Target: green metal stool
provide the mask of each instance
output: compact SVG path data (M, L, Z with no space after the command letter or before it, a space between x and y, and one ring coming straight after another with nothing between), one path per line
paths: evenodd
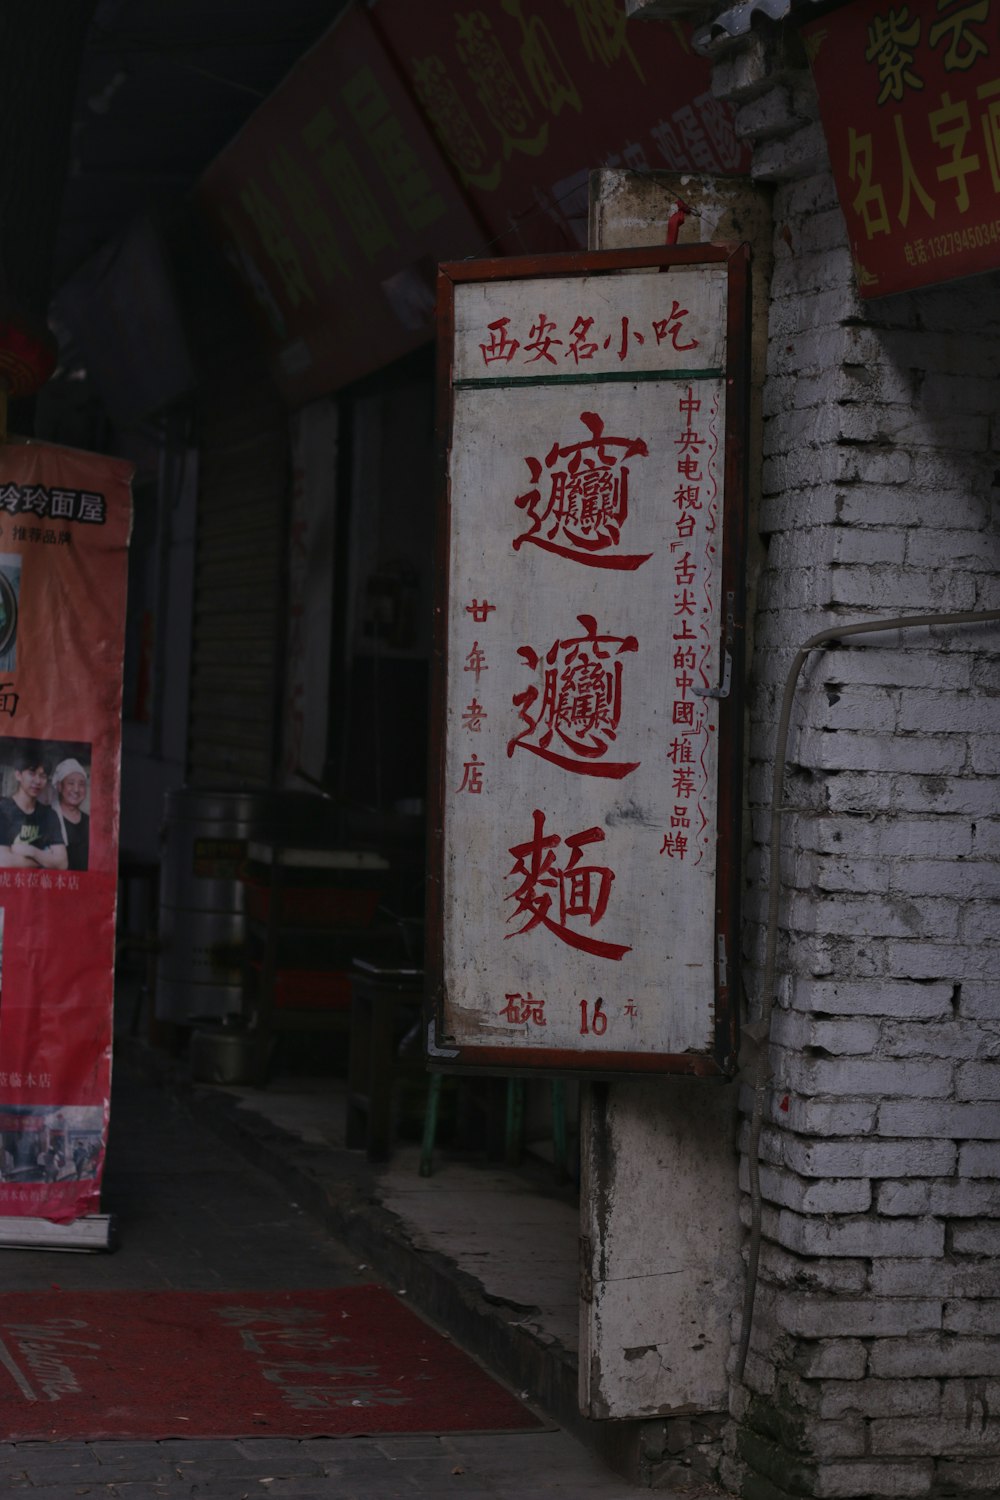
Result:
M506 1165L514 1166L519 1165L523 1152L525 1084L523 1079L507 1079L505 1144L504 1159ZM434 1072L430 1077L420 1155L419 1174L424 1177L432 1176L433 1166L432 1160L436 1136L440 1096L443 1074ZM551 1087L551 1102L554 1162L557 1174L562 1177L568 1174L565 1087L563 1080L553 1080Z

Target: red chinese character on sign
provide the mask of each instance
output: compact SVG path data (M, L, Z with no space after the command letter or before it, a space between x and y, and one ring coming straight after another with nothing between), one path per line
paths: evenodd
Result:
M688 839L684 834L678 833L666 834L660 853L665 853L671 858L684 859L688 846Z
M680 307L679 303L674 299L670 312L665 318L653 321L653 329L658 345L669 338L673 349L682 352L698 347L699 339L693 339L685 343L679 343L679 337L683 331L682 322L689 314L689 310Z
M544 1000L537 1001L529 990L527 995L505 993L506 1006L498 1013L511 1024L521 1024L530 1023L545 1027Z
M679 586L685 586L690 584L696 575L696 565L692 560L689 552L685 551L682 557L673 561L675 583ZM672 544L671 551L675 550Z
M475 598L465 608L465 612L469 613L476 623L486 623L489 612L495 612L496 607L485 600L481 602Z
M583 412L580 419L591 434L591 439L563 446L554 442L543 463L534 457L525 457L533 486L537 486L545 468L549 470L550 492L546 501L537 487L516 497L515 504L531 516L531 528L513 540L514 551L527 542L589 566L634 571L653 554L619 554L609 550L618 546L627 516L629 470L622 460L649 455L644 439L605 436L603 419L593 412ZM555 467L564 459L564 467Z
M543 359L553 364L557 363L555 356L550 351L554 345L562 345L563 340L550 337L556 328L556 324L547 318L544 313L540 313L537 321L529 330L529 338L531 342L524 344L525 352L534 351L533 357L525 362L531 364Z
M704 446L705 439L700 436L697 431L691 428L687 428L673 441L679 450L680 454L690 452L697 455L699 449Z
M674 498L680 510L699 510L703 508L700 496L700 486L696 484L678 486Z
M480 345L485 365L499 360L509 364L519 346L519 341L508 337L509 317L502 317L487 325L490 335L490 343Z
M545 654L541 690L534 684L512 698L526 727L507 744L509 758L519 746L564 769L587 775L619 779L633 772L640 762L610 762L603 759L616 735L621 712L622 653L638 651L637 638L598 634L595 617L579 615L584 634L555 642ZM543 664L543 658L533 647L523 645L517 653L534 672Z
M507 877L520 880L518 888L505 899L517 901L516 908L509 921L527 915L527 922L506 938L520 935L542 925L571 947L604 958L620 960L631 947L596 939L567 925L570 921L587 920L591 928L597 925L605 914L615 874L609 867L582 865L584 846L605 840L603 829L593 827L561 840L557 834L544 835L545 813L536 809L533 813L533 834L531 840L509 848L516 861ZM569 859L560 866L555 852L561 842L571 851Z
M624 361L627 356L629 345L629 319L624 315L621 319L621 331L620 342L617 356L620 362ZM644 336L637 331L633 330L631 335L640 345L645 343ZM611 343L610 335L604 342L603 348L608 349Z
M479 703L474 695L472 702L463 710L462 717L463 726L470 732L480 732L483 719L488 716L483 705Z
M482 770L484 762L479 760L478 756L474 754L469 761L465 762L463 768L463 779L456 791L461 792L465 791L471 794L481 794L484 788Z
M566 358L572 356L578 365L581 360L592 359L598 348L597 342L590 340L588 336L595 321L593 317L584 317L582 315L577 317L570 330L570 342L566 352Z
M480 647L478 641L474 641L472 647L465 660L464 671L474 673L477 686L482 672L489 669L485 656L485 652Z
M675 768L672 774L672 784L674 794L679 797L689 798L694 790L694 773L692 769L682 766Z

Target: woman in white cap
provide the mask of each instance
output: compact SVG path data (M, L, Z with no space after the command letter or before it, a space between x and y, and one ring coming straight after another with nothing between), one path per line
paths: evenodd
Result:
M89 791L87 772L77 759L69 758L58 763L51 779L56 795L55 809L64 833L67 850L69 871L84 871L88 869L89 849L89 815L82 810Z

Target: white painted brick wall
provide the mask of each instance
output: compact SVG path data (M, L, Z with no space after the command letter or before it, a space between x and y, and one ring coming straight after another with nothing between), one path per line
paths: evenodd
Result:
M790 1134L779 1136L775 1133L783 1158L791 1168L804 1176L839 1177L854 1176L876 1180L900 1176L904 1173L913 1177L938 1176L954 1172L959 1149L953 1141L928 1140L878 1140L817 1141Z
M874 1378L939 1377L955 1377L966 1380L978 1377L1000 1375L1000 1337L965 1337L943 1333L939 1335L928 1335L875 1341L868 1353L868 1369Z
M807 1259L789 1252L770 1241L762 1250L768 1286L804 1288L823 1293L854 1296L864 1294L867 1289L869 1276L869 1263L860 1259L817 1260Z
M959 1013L964 1017L993 1024L1000 1020L1000 984L995 979L977 983L963 983L959 1005Z
M796 1355L796 1367L806 1377L817 1380L821 1379L859 1381L865 1375L867 1367L867 1354L865 1345L859 1340L839 1336L833 1339L804 1341Z
M1000 1224L994 1220L955 1226L952 1236L952 1247L955 1252L994 1257L1000 1256Z
M848 1500L869 1496L1000 1496L1000 870L1000 626L871 635L813 655L801 678L789 746L772 1081L761 1148L764 1209L758 1323L734 1414L771 1444L767 1484L782 1485L774 1431L784 1432L790 1474L812 1473L802 1492ZM841 621L1000 606L1000 422L995 374L1000 363L1000 274L867 305L860 302L808 78L781 37L756 36L716 65L716 91L734 99L755 149L754 176L774 184L774 251L758 529L766 548L753 621L748 790L754 846L748 851L745 947L750 998L761 980L776 719L786 670L800 641Z
M800 1254L822 1256L900 1256L909 1254L920 1257L943 1254L945 1245L945 1225L939 1221L927 1218L891 1219L883 1217L840 1216L810 1217L783 1210L778 1213L774 1235L778 1243ZM990 1253L979 1249L976 1253Z
M942 1402L940 1382L927 1380L891 1381L862 1380L849 1382L825 1382L820 1386L817 1409L820 1416L833 1418L855 1412L862 1412L871 1417L895 1417L936 1416L940 1411Z
M1000 1024L954 1021L944 1026L926 1022L904 1022L884 1024L880 1031L881 1050L884 1054L899 1057L923 1056L941 1058L971 1059L1000 1056Z
M938 1331L942 1325L942 1302L932 1299L826 1297L818 1293L806 1299L790 1291L778 1291L772 1295L768 1312L781 1331L807 1339L851 1337L899 1336Z
M902 1259L882 1258L871 1262L870 1289L875 1296L926 1296L933 1295L968 1298L974 1306L978 1300L992 1298L1000 1294L1000 1273L995 1263L979 1259L963 1260L952 1255L947 1261L915 1258Z
M818 1476L815 1494L823 1500L853 1500L857 1497L890 1497L895 1500L929 1495L932 1481L932 1464L927 1459L910 1464L866 1462L831 1464L825 1466Z
M995 1101L980 1103L955 1103L949 1100L885 1100L879 1111L879 1129L885 1133L897 1136L939 1134L955 1138L969 1138L983 1140L1000 1139L1000 1103Z
M992 1142L977 1142L965 1143L960 1149L959 1158L959 1171L965 1178L975 1178L982 1177L995 1179L997 1172L997 1148ZM996 1275L1000 1285L1000 1269Z
M771 1169L762 1165L761 1174L764 1195L771 1204L778 1204L804 1214L829 1214L864 1213L872 1204L872 1191L870 1182L862 1179L841 1179L825 1178L819 1181L807 1181L790 1172ZM749 1185L745 1162L741 1174L741 1184L746 1191Z

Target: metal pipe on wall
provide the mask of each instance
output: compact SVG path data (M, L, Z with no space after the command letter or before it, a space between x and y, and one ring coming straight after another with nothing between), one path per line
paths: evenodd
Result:
M747 1157L750 1182L751 1220L749 1254L735 1379L743 1380L751 1333L762 1235L762 1199L760 1183L759 1150L765 1099L770 1072L766 1059L774 1001L777 934L780 904L780 866L783 792L790 721L800 672L810 652L852 636L933 626L977 624L1000 620L1000 610L924 614L842 625L819 632L800 645L787 674L779 719L772 780L767 932L759 1016L743 1028L744 1050L755 1053L756 1073Z

